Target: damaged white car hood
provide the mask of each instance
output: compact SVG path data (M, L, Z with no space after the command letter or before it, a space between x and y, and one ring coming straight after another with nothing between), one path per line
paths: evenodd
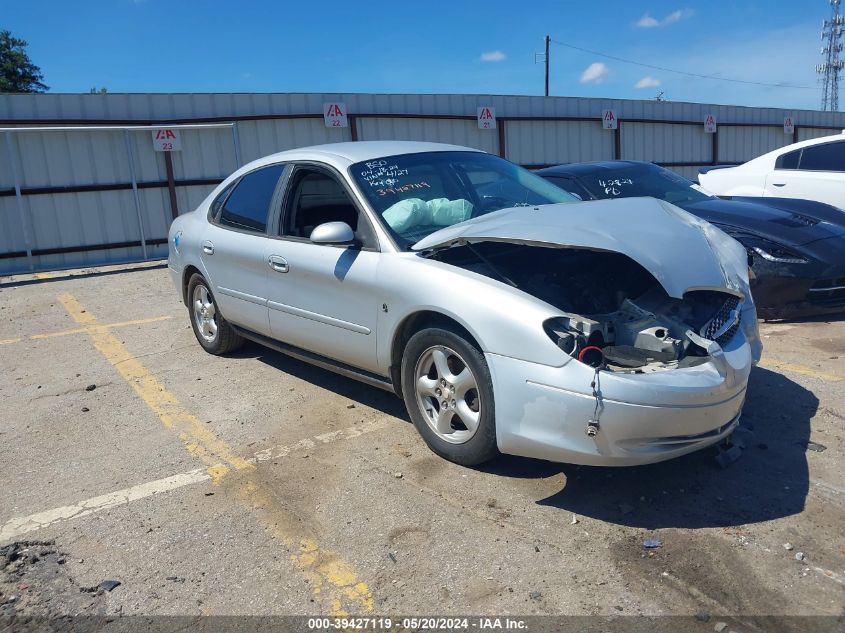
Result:
M739 243L708 223L669 203L651 198L627 198L502 209L437 231L413 245L413 250L422 251L469 243L492 241L548 247L573 247L616 252L626 255L641 265L655 277L670 296L681 299L687 291L698 289L727 289L748 296L747 263L746 251Z

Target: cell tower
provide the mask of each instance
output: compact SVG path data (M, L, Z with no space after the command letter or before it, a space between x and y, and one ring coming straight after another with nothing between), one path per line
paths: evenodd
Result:
M821 110L826 111L839 111L839 74L845 65L845 61L839 58L843 48L841 40L845 17L839 13L841 0L829 0L831 7L831 18L824 21L821 33L821 39L826 42L820 50L825 62L816 65L816 72L822 75L823 86L822 103Z

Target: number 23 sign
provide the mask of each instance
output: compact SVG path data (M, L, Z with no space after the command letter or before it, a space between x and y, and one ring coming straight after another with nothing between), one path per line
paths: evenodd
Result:
M163 128L151 130L151 132L155 151L167 152L174 151L179 151L182 149L181 144L181 138L178 130Z

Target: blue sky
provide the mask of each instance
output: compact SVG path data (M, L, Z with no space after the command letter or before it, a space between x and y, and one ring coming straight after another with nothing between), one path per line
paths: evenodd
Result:
M659 66L744 80L809 86L813 89L765 88L690 77L631 65L551 44L551 95L651 98L663 90L669 100L815 109L819 106L820 90L814 67L819 60L819 28L829 9L826 0L745 0L700 2L599 0L590 2L574 1L425 0L384 2L380 0L345 2L178 0L0 0L0 27L28 41L30 56L42 69L52 92L87 92L91 86L106 86L110 92L373 92L543 94L543 66L534 62L534 54L542 52L544 36L584 48Z

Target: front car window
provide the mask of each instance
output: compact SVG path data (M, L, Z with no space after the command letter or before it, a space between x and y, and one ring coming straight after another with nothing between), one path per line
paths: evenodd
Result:
M534 174L510 162L485 152L429 152L399 155L366 161L350 166L350 173L362 192L401 246L408 247L439 229L501 209L518 206L529 206L578 201L574 197Z
M609 170L603 170L589 174L579 175L579 182L598 199L641 197L649 196L679 205L694 203L710 199L712 197L704 193L692 182L671 171L656 166L642 165Z

